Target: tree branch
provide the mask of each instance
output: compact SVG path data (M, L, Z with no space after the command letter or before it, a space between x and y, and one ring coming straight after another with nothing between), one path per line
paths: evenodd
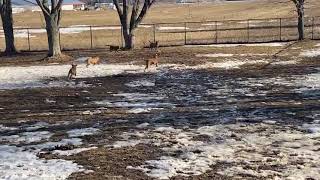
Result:
M135 24L135 22L137 18L137 13L139 9L140 1L141 0L135 0L133 4L131 16L130 25L130 31L132 31L135 27L136 22Z
M144 3L144 5L138 17L135 22L134 26L135 28L141 23L147 12L149 8L153 5L156 0L145 0Z
M36 0L37 3L45 15L51 16L50 15L50 9L49 11L48 7L45 6L47 5L43 5L47 2L44 0L41 2L39 1L41 0Z
M55 11L60 11L63 3L63 0L59 0L54 10ZM55 0L55 1L56 1L57 0Z

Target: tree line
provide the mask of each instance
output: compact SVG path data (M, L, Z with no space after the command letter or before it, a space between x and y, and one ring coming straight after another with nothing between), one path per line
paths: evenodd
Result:
M151 7L155 2L157 0L112 0L115 6L118 14L120 23L122 27L122 33L125 43L123 48L126 50L130 50L134 48L134 37L135 31L138 26L142 21ZM37 4L40 8L43 14L45 20L48 43L48 57L53 58L60 58L62 52L60 47L59 34L59 28L61 19L61 15L63 0L50 0L50 2L47 0L36 0ZM5 37L5 42L6 48L4 52L5 55L11 55L17 53L14 43L13 21L12 10L12 4L11 0L0 0L0 11L2 22L3 29ZM294 3L297 12L298 22L298 26L299 40L304 40L304 6L305 0L289 0ZM131 12L128 10L131 9Z

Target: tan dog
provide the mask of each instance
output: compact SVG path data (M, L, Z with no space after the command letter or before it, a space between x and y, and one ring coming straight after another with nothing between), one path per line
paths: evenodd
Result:
M158 67L159 60L158 59L158 54L156 53L154 58L149 58L151 59L146 60L146 66L144 71L147 71L145 70L150 69L148 68L152 65L156 65L154 66Z
M87 63L86 67L90 66L88 65L93 65L100 64L100 58L98 57L90 57L87 59Z
M72 64L72 66L68 73L68 79L72 79L75 75L76 77L76 72L77 64Z

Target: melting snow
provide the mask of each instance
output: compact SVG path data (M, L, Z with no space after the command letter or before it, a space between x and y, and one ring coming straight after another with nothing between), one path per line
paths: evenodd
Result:
M10 131L17 130L19 129L15 127L8 127L1 124L0 125L0 132Z
M87 148L78 148L71 150L64 150L66 151L59 150L55 150L54 149L53 154L57 154L63 156L69 156L77 154L81 152L87 151L95 149L97 149L97 147L91 147Z
M310 135L299 131L291 130L284 130L279 126L267 124L241 125L236 124L231 125L204 126L196 129L177 129L170 127L159 127L154 130L137 131L137 135L125 133L122 137L124 137L124 141L119 141L123 144L132 146L144 142L148 142L161 147L169 155L163 156L156 160L147 160L145 165L135 167L129 166L126 168L140 170L153 178L166 179L179 175L184 176L199 175L211 169L210 166L218 162L225 162L232 163L232 166L218 169L218 173L226 176L237 177L240 175L248 175L260 178L265 178L269 176L277 176L281 178L296 179L311 177L316 179L320 177L320 163L319 161L320 155L317 150L320 146L316 138L320 138L320 133ZM282 167L272 170L266 170L255 167L271 165ZM204 142L196 139L205 135L206 139ZM303 164L303 166L296 166L297 161ZM120 147L117 142L114 147ZM249 133L236 133L240 131ZM137 141L135 137L141 137ZM242 168L245 166L250 168Z
M99 129L90 127L91 128L78 129L74 129L67 132L70 138L71 137L80 137L88 135L93 135L99 133L100 131Z
M235 54L229 54L217 53L215 54L197 54L196 57L230 57L234 55Z
M80 86L87 86L82 82L78 83L80 84L75 84L75 82L69 81L67 79L67 74L71 66L69 65L49 65L47 66L29 66L25 67L21 66L14 66L0 67L0 85L1 89L31 88L42 87L47 87ZM116 65L102 64L88 67L87 69L85 64L80 64L77 68L77 78L98 77L114 75L124 73L128 70L132 70L133 73L143 72L143 67L131 65ZM52 78L59 78L56 80L49 80Z
M186 47L200 47L198 46L203 47L236 47L240 46L255 47L281 47L286 45L289 43L254 43L250 44L220 44L204 45L189 45Z
M185 27L158 27L157 29L161 31L162 30L185 30L185 28ZM186 28L186 29L190 29L188 28Z
M148 80L136 80L138 81L133 81L129 83L127 83L124 85L131 87L142 87L140 86L150 87L155 86L155 82L152 82Z
M315 57L320 56L320 48L315 49L307 50L306 50L300 53L300 56L307 57Z
M39 142L43 140L48 140L52 135L53 134L47 131L37 131L35 132L26 132L22 133L19 135L4 136L0 136L0 141L10 142L12 144L19 144L22 142L27 144L35 142Z
M35 152L29 151L25 151L24 148L13 146L4 145L0 145L0 157L1 161L0 172L0 179L55 179L59 180L66 179L70 175L75 172L83 171L82 167L70 161L63 160L59 159L45 160L47 159L40 159L37 157Z

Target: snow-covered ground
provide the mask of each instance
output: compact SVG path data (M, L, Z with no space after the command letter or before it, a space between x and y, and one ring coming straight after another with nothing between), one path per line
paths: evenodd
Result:
M301 55L299 56L308 57L315 57L320 56L320 48L314 48L316 49L305 50L299 54Z
M74 172L86 171L83 167L71 161L60 159L52 159L48 160L39 158L37 155L48 149L63 146L71 145L78 146L82 144L82 139L78 138L67 138L60 141L50 141L50 139L54 134L53 132L45 131L30 131L40 123L36 123L28 127L21 127L18 129L24 129L24 132L18 133L13 133L12 131L16 130L16 127L5 127L1 125L2 132L9 132L13 135L5 136L0 136L0 179L16 180L21 179L65 179ZM98 132L92 128L87 128L85 129L75 129L69 131L69 137L81 137L87 135L92 135ZM77 148L70 150L54 150L52 153L64 156L68 156L97 148L95 147L90 147L88 148ZM61 124L53 124L52 126ZM47 127L50 127L49 123Z
M106 130L100 123L84 127L81 120L66 122L57 121L52 124L40 121L29 124L24 124L24 120L19 121L20 125L14 126L0 124L0 179L65 179L73 173L86 171L84 167L69 160L58 159L62 156L71 156L81 152L95 150L99 147L117 149L145 144L160 148L164 153L158 158L146 160L142 165L126 166L130 170L138 170L153 178L166 179L177 175L184 176L201 175L211 170L212 166L220 163L231 164L217 169L218 174L232 178L239 178L246 176L261 178L292 179L320 178L320 156L319 152L320 122L318 110L314 109L315 113L311 113L307 107L302 116L310 120L297 125L285 126L279 123L287 114L293 115L292 109L279 109L275 106L266 110L258 105L270 103L287 103L293 106L302 104L303 98L318 102L317 93L320 88L320 69L313 68L312 73L293 75L238 77L227 77L209 73L202 74L200 70L216 68L223 69L239 68L247 64L266 64L271 59L251 60L228 57L226 59L193 66L170 64L161 65L153 74L129 80L123 84L125 91L111 92L104 92L108 95L98 100L92 100L90 106L98 108L79 111L79 115L97 115L102 113L104 109L120 109L132 118L138 116L138 121L129 132L116 132L117 139L111 143L106 138L96 143L102 143L85 145L84 136L103 136ZM75 85L73 81L69 81L65 78L71 65L47 65L49 66L0 67L0 89L33 88L42 87L91 86L85 82ZM144 67L125 64L102 64L86 68L83 59L78 60L78 78L95 77L101 77L124 73L143 73ZM73 123L81 123L81 128L66 127L63 138L55 141L56 130L58 126L69 125ZM47 160L39 157L39 154L49 151L59 158ZM51 105L56 105L59 101L50 96L41 101ZM272 62L273 65L298 64L298 60ZM131 119L122 117L116 123L130 123ZM72 145L72 149L64 150L54 149L55 147ZM40 114L49 118L54 115L53 111ZM244 117L259 123L248 123L244 121ZM288 100L290 94L300 98ZM20 109L24 113L29 113L29 109ZM251 103L256 103L248 109L246 105ZM90 90L81 90L82 93L89 93ZM233 120L235 124L224 124ZM193 122L188 122L193 115ZM307 94L316 91L313 95ZM298 109L304 108L298 105Z
M185 47L236 47L240 46L253 47L280 47L285 46L289 43L252 43L248 44L220 44L204 45L189 45Z
M217 173L235 178L239 175L248 175L260 178L265 178L269 176L275 176L281 179L299 179L312 178L316 179L320 177L320 154L315 150L320 148L317 140L320 136L319 131L313 131L309 134L294 130L286 131L279 126L261 123L263 124L247 125L240 124L228 125L205 126L195 129L182 129L170 127L160 127L150 130L139 131L130 134L126 133L121 136L125 140L116 142L113 146L115 148L126 146L133 146L140 143L149 143L153 145L162 147L163 151L171 155L163 156L158 159L145 161L145 165L135 167L129 166L126 168L131 169L141 170L151 177L155 178L164 179L179 175L183 176L200 175L211 169L210 166L220 162L233 164L232 166L221 169ZM281 166L282 168L267 170L256 168L260 165L256 163L261 162L260 166ZM196 140L195 137L207 136L205 142ZM295 164L298 160L302 165L299 166ZM236 133L240 131L251 132L249 133ZM276 146L275 143L284 143L280 146ZM261 133L258 129L267 129ZM139 140L133 139L139 136ZM274 157L269 155L275 153Z
M91 85L84 82L76 83L67 79L67 74L72 65L49 65L47 66L14 66L0 67L0 89L9 89L26 88L49 87L58 87L69 86L73 87L82 86L89 86ZM130 70L130 73L139 73L143 72L143 66L125 65L120 65L102 64L94 66L90 66L87 68L85 64L79 64L77 67L77 78L96 77L108 76L120 74L125 73ZM51 78L58 78L52 81Z
M173 27L160 26L162 27L157 27L157 29L161 31L168 30L181 30L190 29L185 27L180 27L176 26L178 27L172 26Z

